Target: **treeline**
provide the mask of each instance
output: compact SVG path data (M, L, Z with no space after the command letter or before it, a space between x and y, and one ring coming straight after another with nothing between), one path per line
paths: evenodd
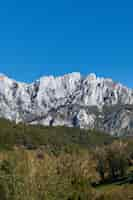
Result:
M81 148L86 148L93 147L97 145L102 145L106 143L110 143L115 139L113 138L107 134L96 131L95 130L91 131L86 130L82 130L78 128L56 127L46 127L39 125L29 125L21 123L20 124L16 124L7 120L3 119L0 119L0 148L3 149L12 149L15 145L20 146L22 146L28 149L36 149L41 146L46 146L55 149L55 151L57 151L67 146L71 146L72 147L75 145L80 147Z

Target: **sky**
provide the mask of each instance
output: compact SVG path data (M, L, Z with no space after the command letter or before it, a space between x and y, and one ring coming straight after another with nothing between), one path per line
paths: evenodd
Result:
M133 82L132 78L133 74L133 2L128 0L124 1L120 0L61 0L4 0L0 2L0 72L5 74L17 80L22 81L31 82L41 76L48 75L53 75L57 76L72 72L80 72L84 75L94 72L99 76L106 77L110 77L117 81L121 82L126 85L133 88Z

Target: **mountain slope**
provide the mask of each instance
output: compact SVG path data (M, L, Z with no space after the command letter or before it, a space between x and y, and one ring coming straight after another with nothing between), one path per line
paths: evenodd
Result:
M72 73L59 77L52 77L54 76L43 77L36 81L30 84L22 83L13 80L2 74L0 76L0 117L6 118L18 122L23 122L35 124L51 125L55 126L60 125L72 127L73 126L77 126L81 128L88 128L92 129L94 128L103 130L112 134L128 134L132 133L133 127L133 90L129 89L121 84L113 82L111 79L97 78L95 74L91 74L83 78L80 73Z

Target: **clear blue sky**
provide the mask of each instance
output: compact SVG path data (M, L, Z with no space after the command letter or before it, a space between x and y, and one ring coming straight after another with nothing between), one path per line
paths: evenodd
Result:
M133 1L111 0L47 0L4 0L0 2L0 72L5 73L11 77L21 81L25 81L30 82L40 76L49 74L60 75L68 72L79 71L83 74L87 74L91 72L95 72L100 76L111 77L115 80L120 81L130 87L133 87L133 9Z

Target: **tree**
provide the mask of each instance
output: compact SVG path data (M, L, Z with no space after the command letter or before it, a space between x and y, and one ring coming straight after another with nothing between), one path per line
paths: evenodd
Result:
M125 144L120 141L116 141L110 145L107 149L107 157L109 168L109 174L110 178L114 180L119 177L123 177L126 173L126 172L128 165L128 155L126 153L126 144Z
M116 141L111 144L107 146L99 147L101 148L96 148L95 155L97 162L97 170L101 178L101 182L105 182L106 179L110 180L111 181L116 179L119 177L123 177L126 173L126 172L128 165L128 156L126 153L126 144L125 144L120 141ZM105 176L106 174L106 177Z
M95 153L95 157L97 161L97 167L96 168L98 173L99 173L101 180L101 182L105 182L105 175L108 169L107 157L106 152L106 148L105 147L101 148L98 148L97 146Z

